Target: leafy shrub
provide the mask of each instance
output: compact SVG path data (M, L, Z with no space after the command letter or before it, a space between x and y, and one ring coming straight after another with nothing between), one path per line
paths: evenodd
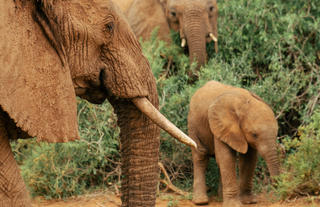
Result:
M27 140L20 140L13 144L13 148L16 155L16 159L20 163L23 177L30 191L34 195L41 195L47 198L63 198L84 193L87 190L91 188L105 187L110 183L116 182L120 179L119 150L119 144L118 140L119 130L116 126L116 119L111 106L107 103L101 106L92 105L85 101L78 101L79 123L79 127L81 140L73 142L52 144L44 143L37 143L35 139Z
M317 110L312 117L312 121L308 125L299 127L299 137L293 139L289 139L284 142L287 151L291 151L293 148L297 152L290 153L285 162L284 167L283 173L277 178L278 181L277 192L282 199L286 198L290 198L303 195L319 195L320 191L320 122L320 110Z

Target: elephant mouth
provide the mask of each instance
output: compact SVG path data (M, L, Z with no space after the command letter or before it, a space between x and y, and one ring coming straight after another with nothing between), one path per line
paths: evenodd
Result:
M215 43L219 42L218 41L217 37L212 33L209 33L206 38L207 38L207 42L210 43L212 41ZM181 47L184 48L186 47L187 43L187 41L185 37L184 36L181 40Z
M213 33L209 33L206 37L206 42L209 43L213 41L215 45L216 43L217 45L218 39ZM183 48L186 48L187 44L187 39L184 37L182 37L181 40L181 45L179 45Z
M93 88L86 89L88 88L82 88L78 87L74 89L78 97L79 96L81 98L86 100L94 104L101 104L105 101L106 97L106 95L101 91L97 90Z
M95 78L92 80L84 80L84 79L80 77L77 79L72 81L74 82L76 95L94 104L102 104L106 99L108 95L108 90L104 87L103 83L105 67L101 67L98 77L99 78Z

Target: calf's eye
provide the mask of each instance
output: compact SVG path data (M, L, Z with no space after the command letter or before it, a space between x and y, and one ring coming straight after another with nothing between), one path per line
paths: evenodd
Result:
M106 31L110 33L112 33L114 29L114 24L115 23L111 22L105 25L105 27Z

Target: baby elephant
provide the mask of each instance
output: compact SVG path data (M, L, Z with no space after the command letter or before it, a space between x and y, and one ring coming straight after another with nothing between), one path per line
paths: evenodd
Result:
M189 115L188 116L188 128L190 137L194 139L198 145L198 150L192 149L192 154L194 167L193 202L196 204L208 204L208 197L206 193L205 174L206 169L210 156L215 155L220 171L223 195L223 207L236 207L242 204L256 203L256 201L252 193L252 183L257 160L257 153L259 153L266 161L271 176L279 175L279 162L276 143L278 127L274 114L270 107L258 96L244 89L222 84L215 81L210 81L197 91L191 99ZM240 183L237 182L236 166L237 154L239 157L239 171Z

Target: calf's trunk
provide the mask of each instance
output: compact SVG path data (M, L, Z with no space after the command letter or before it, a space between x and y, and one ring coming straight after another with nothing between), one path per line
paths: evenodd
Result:
M277 143L274 143L267 145L272 147L270 147L261 149L259 151L261 155L264 159L266 162L268 169L270 173L271 177L276 176L280 174L280 163L277 151L276 144Z

